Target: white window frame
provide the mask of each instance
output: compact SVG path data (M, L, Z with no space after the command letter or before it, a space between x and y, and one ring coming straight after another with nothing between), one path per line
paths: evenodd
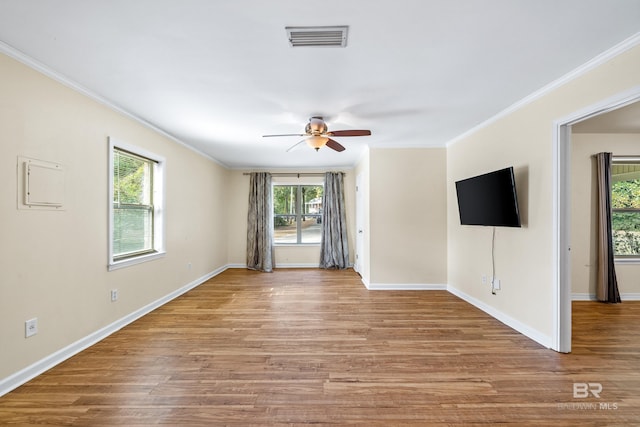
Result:
M271 193L272 201L274 196L273 191L275 186L296 186L300 187L305 186L319 186L324 187L324 176L312 177L307 176L303 178L285 177L273 177L272 182ZM271 214L271 221L272 233L274 241L274 246L320 246L321 242L313 243L303 243L299 242L293 243L289 242L285 243L279 243L275 242L275 237L274 222L275 214L273 206ZM298 224L297 236L296 240L301 239L299 226ZM296 215L297 224L301 217L299 211ZM324 215L322 215L323 220L324 222Z
M161 156L122 141L109 137L108 174L108 270L110 271L134 265L164 257L166 253L165 246L165 223L164 219L165 205L165 188L164 184L165 178L166 160ZM119 149L153 161L153 204L154 208L153 215L153 252L116 260L113 253L114 245L113 239L114 229L114 202L114 149Z

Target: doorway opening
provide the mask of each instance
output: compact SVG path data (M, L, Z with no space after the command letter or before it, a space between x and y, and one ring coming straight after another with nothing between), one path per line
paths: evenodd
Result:
M554 124L554 216L553 239L554 244L553 253L555 262L554 266L555 294L554 336L553 349L560 352L567 353L571 351L571 331L572 323L571 306L572 298L571 275L571 164L571 129L573 125L640 101L640 87L636 87L630 90L605 100L558 120Z

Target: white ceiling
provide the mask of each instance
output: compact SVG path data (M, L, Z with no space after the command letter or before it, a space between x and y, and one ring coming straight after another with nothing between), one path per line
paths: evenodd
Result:
M276 168L351 167L367 147L423 147L442 146L518 101L573 70L640 31L640 0L268 0L55 0L0 0L0 37L6 52L15 49L53 72L232 168ZM348 149L340 154L326 148L317 153L304 145L289 153L284 152L299 138L262 138L263 134L302 133L310 115L324 115L330 129L371 129L372 137L335 138ZM289 48L285 26L349 25L347 48Z

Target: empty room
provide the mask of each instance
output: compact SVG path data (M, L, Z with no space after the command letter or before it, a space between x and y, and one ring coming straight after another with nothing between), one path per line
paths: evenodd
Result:
M69 426L352 425L635 425L640 418L640 1L636 0L383 0L275 1L141 0L2 0L0 14L0 424Z

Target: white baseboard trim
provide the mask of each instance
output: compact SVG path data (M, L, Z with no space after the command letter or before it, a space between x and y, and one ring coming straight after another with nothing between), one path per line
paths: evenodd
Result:
M282 269L295 268L313 268L318 269L320 268L318 263L276 263L274 267L274 269L278 269L278 268Z
M370 289L370 284L367 279L366 279L361 275L360 274L361 280L361 281L365 287L365 288Z
M583 293L573 293L572 296L572 301L596 301L597 299L595 294Z
M368 290L447 290L447 284L401 284L379 283L364 283Z
M245 269L247 268L246 264L229 264L225 267L228 269Z
M276 263L272 269L293 269L297 268L314 269L320 269L321 267L316 263ZM229 264L226 268L234 268L245 269L247 268L246 264ZM353 266L351 265L347 268L352 268Z
M595 294L585 293L572 293L572 301L597 301L597 298ZM640 293L621 293L620 295L622 302L627 301L640 301Z
M297 268L318 269L322 269L322 267L320 267L318 263L280 263L276 262L274 269L278 269L279 268L283 269L292 268ZM353 264L349 264L348 268L353 268Z
M13 390L64 361L86 349L159 307L187 292L226 270L229 266L224 266L205 275L153 302L106 326L67 346L59 350L23 369L7 377L0 380L0 397Z
M506 314L463 292L453 287L448 287L447 290L454 295L462 299L481 310L513 329L547 348L552 348L552 338L528 326Z

